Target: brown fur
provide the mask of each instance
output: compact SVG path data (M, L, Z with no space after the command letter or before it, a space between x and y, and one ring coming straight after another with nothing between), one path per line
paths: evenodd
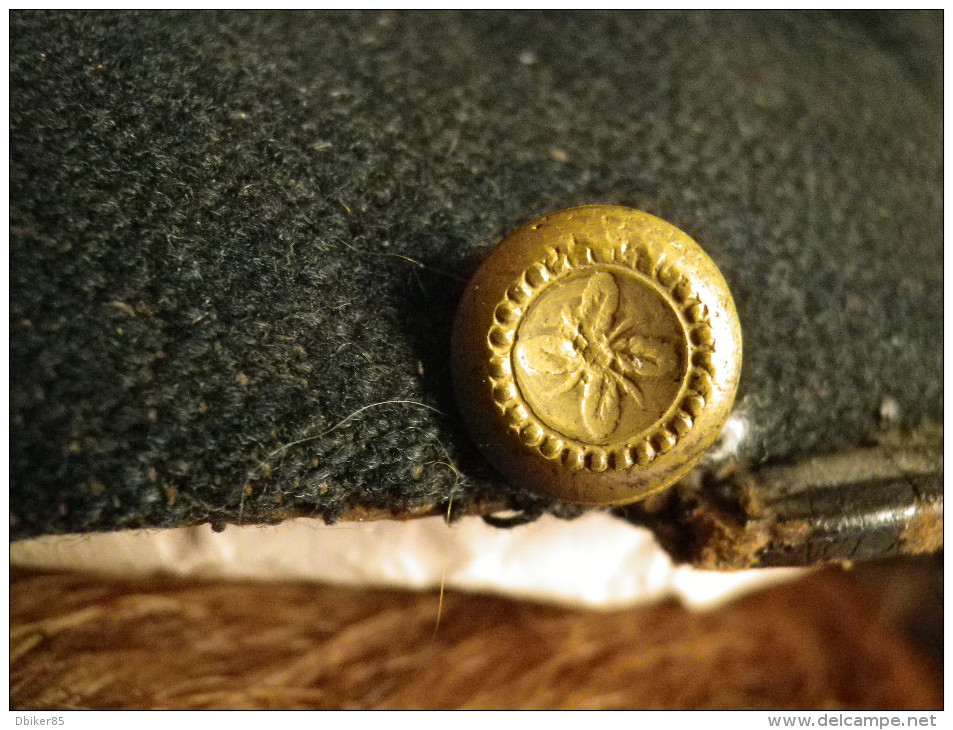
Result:
M16 709L116 708L231 709L509 708L688 709L928 709L942 707L939 684L929 667L879 615L855 579L831 569L744 599L710 613L693 613L673 603L619 611L597 612L533 604L495 597L447 592L436 637L434 631L438 600L435 594L306 585L200 582L169 579L129 582L71 574L13 572L11 590L11 706Z

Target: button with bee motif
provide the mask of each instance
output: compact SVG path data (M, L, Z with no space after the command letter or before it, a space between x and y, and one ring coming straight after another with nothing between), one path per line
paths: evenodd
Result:
M730 292L715 264L688 235L657 217L627 207L594 205L562 210L531 221L505 238L490 254L470 282L460 303L453 335L453 374L458 406L479 449L511 483L553 498L581 504L625 504L669 487L695 465L719 435L733 403L741 367L741 331Z

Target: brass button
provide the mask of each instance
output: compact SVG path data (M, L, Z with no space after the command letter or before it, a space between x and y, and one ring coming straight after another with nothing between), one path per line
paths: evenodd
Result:
M622 504L638 500L671 485L699 460L721 432L735 396L741 365L741 333L733 302L724 279L712 261L688 235L662 220L637 210L615 206L584 206L555 212L534 220L512 233L492 252L470 282L459 306L453 337L453 368L457 401L477 444L494 466L513 483L550 497L584 504Z

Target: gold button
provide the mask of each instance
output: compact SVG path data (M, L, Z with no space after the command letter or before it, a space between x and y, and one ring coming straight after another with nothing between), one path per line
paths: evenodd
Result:
M640 211L616 206L584 206L555 212L534 220L512 233L492 252L470 282L460 304L453 336L453 368L457 401L478 446L499 471L513 483L549 497L582 504L621 504L639 500L671 485L699 460L718 436L730 411L741 370L741 335L733 300L716 265L688 235L662 220Z

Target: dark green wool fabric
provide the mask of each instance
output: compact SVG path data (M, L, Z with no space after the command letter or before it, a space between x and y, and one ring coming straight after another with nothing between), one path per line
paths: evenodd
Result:
M940 14L875 15L691 13L11 13L10 471L12 536L145 526L274 521L299 513L331 520L380 509L403 515L448 509L460 513L496 507L574 514L500 481L469 444L453 401L448 367L449 329L464 282L500 237L534 215L575 204L616 202L654 213L690 233L720 266L734 294L746 344L737 409L749 422L738 456L751 463L777 462L854 447L869 438L885 401L902 426L942 417Z

